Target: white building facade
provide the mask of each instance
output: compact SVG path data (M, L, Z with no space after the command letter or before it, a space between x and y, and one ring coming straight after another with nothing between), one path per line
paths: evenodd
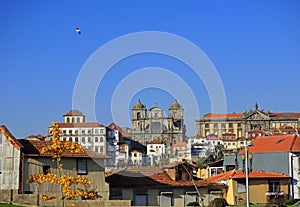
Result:
M58 123L61 131L62 131L61 138L62 141L72 141L82 145L87 149L104 154L106 154L106 127L101 124L97 122L85 122L85 117L80 111L76 110L69 110L64 116L64 123ZM51 136L52 130L50 126L48 129L48 140Z

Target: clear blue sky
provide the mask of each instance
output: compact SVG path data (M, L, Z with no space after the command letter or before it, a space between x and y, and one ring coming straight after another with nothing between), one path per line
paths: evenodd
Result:
M211 60L220 76L225 90L227 102L227 111L240 113L253 107L256 101L262 109L279 112L289 112L300 111L299 81L300 69L300 2L296 0L244 1L54 1L27 1L1 0L0 5L0 17L1 35L0 68L1 72L0 125L6 125L18 139L31 134L46 133L46 128L54 121L62 121L62 115L72 107L72 98L74 86L79 73L85 62L98 48L118 37L135 32L150 31L159 31L171 33L183 37L197 45ZM139 68L155 66L168 69L184 79L193 90L199 92L195 95L199 105L200 117L211 111L209 98L203 83L176 61L170 58L154 54L142 54L119 62L107 75L97 93L96 102L96 113L98 122L108 125L112 120L110 113L110 101L117 84L129 74ZM130 117L130 107L139 99L149 107L153 107L155 102L166 111L175 98L166 91L150 88L134 94L127 112ZM194 120L198 114L188 114L185 119L189 122L188 133L192 136L195 127ZM75 27L80 27L82 34L78 35L75 31Z

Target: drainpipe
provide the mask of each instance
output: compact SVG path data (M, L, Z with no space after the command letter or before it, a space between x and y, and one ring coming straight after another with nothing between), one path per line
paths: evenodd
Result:
M292 154L291 159L291 177L292 177L291 181L292 187L291 185L292 195L292 199L294 199L294 173L293 158L298 156L293 156Z

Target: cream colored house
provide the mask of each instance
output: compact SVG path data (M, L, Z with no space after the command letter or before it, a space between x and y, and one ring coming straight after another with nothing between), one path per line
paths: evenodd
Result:
M251 171L249 174L249 193L250 203L257 204L275 203L279 204L289 199L289 185L291 181L291 177L284 174L270 172L258 171ZM245 172L238 170L233 170L205 179L207 180L216 182L225 183L228 187L223 189L222 194L223 198L225 198L230 205L245 205L246 199L246 186L245 179L246 175Z

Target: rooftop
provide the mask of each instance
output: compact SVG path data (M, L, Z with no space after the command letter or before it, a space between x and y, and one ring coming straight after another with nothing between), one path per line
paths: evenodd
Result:
M276 135L272 136L269 136L259 137L253 140L252 142L252 146L249 146L249 150L251 153L270 152L283 152L287 151L296 150L300 151L300 144L296 145L293 144L295 143L299 143L299 141L300 137L296 135ZM244 153L244 150L242 150L238 153ZM297 142L294 141L298 140L297 141Z
M47 146L51 145L52 142L50 141L46 141L30 140L22 139L18 141L24 146L23 151L26 157L51 157L54 155L51 153L41 153L42 148ZM66 157L71 158L71 157L76 158L93 158L104 159L109 158L109 157L103 154L98 153L91 151L85 150L84 152L76 153L77 152L66 151L62 153L62 157Z
M245 172L244 172L240 170L230 170L232 171L225 172L212 177L206 178L206 180L213 181L219 181L233 179L245 179L246 175ZM278 173L271 172L257 171L252 171L250 172L249 173L249 179L258 179L271 178L275 179L284 178L288 179L291 178L287 175Z

